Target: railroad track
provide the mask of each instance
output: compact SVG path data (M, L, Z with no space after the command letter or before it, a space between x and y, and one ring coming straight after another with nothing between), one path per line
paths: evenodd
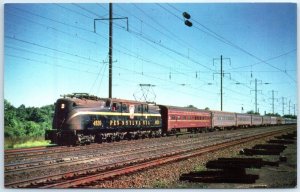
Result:
M20 187L43 188L65 188L77 186L97 180L101 180L147 168L161 164L186 158L226 147L235 145L255 139L277 134L288 130L284 129L285 130L270 131L266 133L262 133L257 136L250 135L246 136L245 129L243 134L235 134L240 139L233 141L224 139L225 142L220 141L221 136L214 138L219 141L212 146L208 146L203 144L205 141L198 141L198 147L195 142L178 142L176 146L175 143L169 143L169 145L161 146L161 148L157 147L152 148L152 151L145 148L145 151L136 152L136 154L131 153L130 158L124 159L120 158L117 162L113 162L101 165L96 165L93 167L86 167L81 169L50 175L52 176L47 175L8 183L4 183L6 187ZM110 158L122 157L122 151L121 154L116 154L113 156L108 156L106 160ZM151 153L160 150L166 150L169 152L161 153ZM134 156L137 154L144 154L149 154L146 156ZM179 146L186 146L181 149ZM171 150L172 148L176 148L176 150ZM129 157L129 154L123 154ZM225 138L224 134L221 138ZM197 138L193 139L197 141ZM73 162L73 165L77 163ZM38 171L41 168L37 168ZM100 158L102 160L106 159Z
M47 166L47 164L57 164L61 163L65 161L74 160L81 160L89 158L92 158L96 156L103 156L115 153L138 150L145 148L146 147L140 147L136 148L136 144L142 141L131 141L127 142L122 142L107 144L95 144L91 146L82 146L70 148L61 148L64 150L58 149L47 151L35 151L31 150L32 154L26 156L22 156L21 159L16 152L16 160L11 157L5 157L5 173L15 172L18 171L25 170L29 168L36 168L44 166ZM159 142L153 142L153 140L143 140L143 142L147 143L151 146L147 148L154 147L160 145L164 146L169 140L173 140L170 138L165 140L163 143ZM111 150L121 146L123 146L122 151L115 151ZM74 156L74 152L80 152L80 157L72 158ZM24 151L20 150L20 153L24 154ZM50 156L57 156L54 158ZM126 149L123 149L125 145ZM31 157L35 157L34 159Z
M58 168L64 165L68 165L68 166L90 162L98 160L104 161L105 160L123 156L130 155L164 149L164 150L171 151L167 146L171 146L171 148L183 146L193 146L197 144L201 144L202 145L220 140L219 136L220 137L224 138L226 134L225 132L224 134L210 138L208 134L206 139L202 138L196 137L192 139L189 138L165 142L153 143L154 142L142 143L145 145L136 145L138 146L129 145L124 148L120 150L110 151L102 153L108 149L103 149L96 152L94 151L88 153L84 151L80 153L80 157L76 156L76 154L72 154L70 157L66 156L62 159L63 158L50 159L34 161L29 161L24 163L10 164L5 165L5 174L6 178L11 175L17 174L18 173L23 174L26 172L31 172L40 170L43 168L51 169ZM239 132L233 135L238 137ZM230 135L232 136L233 133L226 133ZM27 174L30 175L30 173Z
M9 163L9 161L27 158L38 157L40 158L41 155L49 155L61 153L72 152L76 151L85 150L96 149L100 147L103 148L109 148L114 147L120 145L124 145L124 142L134 144L140 141L136 140L133 140L129 141L123 140L122 141L110 143L103 143L99 144L95 143L88 145L78 146L74 147L60 146L40 147L36 147L19 149L9 149L4 151L4 158L6 163ZM182 135L190 135L189 133L187 134L179 134ZM150 138L153 139L160 139L158 138Z

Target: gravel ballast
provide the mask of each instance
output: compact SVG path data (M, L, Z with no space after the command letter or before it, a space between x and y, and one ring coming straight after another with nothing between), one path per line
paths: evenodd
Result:
M222 157L237 157L240 150L244 148L250 148L257 144L264 144L267 140L274 139L274 136L265 138L260 139L218 151L205 154L185 160L164 165L136 173L118 177L111 180L95 182L89 186L85 186L85 188L291 188L296 186L296 144L288 145L288 148L282 153L287 157L288 161L284 163L280 163L280 167L264 167L261 169L250 169L248 173L255 174L259 174L259 178L255 184L218 184L196 183L182 182L178 180L181 174L197 170L206 170L205 165L207 161L216 159ZM265 156L258 156L263 158L266 160L274 161L279 159L279 156L265 158Z

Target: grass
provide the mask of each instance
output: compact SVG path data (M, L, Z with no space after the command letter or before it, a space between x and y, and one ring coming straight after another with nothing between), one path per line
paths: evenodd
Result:
M194 171L198 172L207 170L205 166L206 165L197 165L194 169Z
M153 183L153 188L168 188L168 185L166 181L158 180Z
M48 146L50 145L50 141L45 141L43 137L23 137L21 138L5 138L4 144L4 148L7 149L28 148L31 147Z

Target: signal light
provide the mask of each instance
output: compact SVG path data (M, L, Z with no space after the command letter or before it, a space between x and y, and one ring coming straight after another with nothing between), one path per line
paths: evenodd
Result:
M192 21L191 23L188 19L192 18L191 17L189 13L185 12L182 13L184 14L182 14L185 19L184 18L185 22L184 21L185 25L187 25L189 27L193 26L192 25Z
M185 20L185 25L188 25L186 26L191 27L192 25L192 24L189 20Z
M183 16L187 19L190 19L190 15L186 12L183 12Z

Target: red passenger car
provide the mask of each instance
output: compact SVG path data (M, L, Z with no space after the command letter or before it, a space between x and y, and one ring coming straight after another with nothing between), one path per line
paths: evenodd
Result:
M262 125L265 126L270 126L271 124L271 116L262 116Z
M238 127L250 127L251 125L251 114L237 113L236 114L236 122L237 120L236 125Z
M258 115L252 115L252 126L261 126L263 122L262 116Z
M236 114L231 112L217 111L212 111L212 128L215 129L223 129L227 128L227 129L236 127Z
M176 132L187 131L192 132L196 132L211 128L211 112L209 111L197 109L180 107L166 106L160 105L162 122L163 132L165 133Z

